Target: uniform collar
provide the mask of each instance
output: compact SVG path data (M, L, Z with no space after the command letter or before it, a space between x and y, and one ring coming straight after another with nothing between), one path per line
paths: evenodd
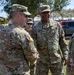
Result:
M42 27L43 28L49 28L49 27L53 28L57 25L55 25L56 23L53 19L49 19L49 23L43 24L41 21Z
M10 24L8 25L12 27L13 28L17 28L15 27L21 28L19 25L15 24Z
M45 23L47 24L41 24L43 25L42 28L49 28L49 23Z

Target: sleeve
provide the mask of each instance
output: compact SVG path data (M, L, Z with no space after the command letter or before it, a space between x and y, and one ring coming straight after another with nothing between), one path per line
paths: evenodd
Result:
M31 35L34 40L35 46L37 49L37 31L35 26L34 26L31 32Z
M70 39L69 44L69 56L72 54L73 54L74 48L74 34L73 34ZM72 53L71 53L71 52L72 52Z
M22 42L22 47L24 51L25 56L30 63L31 64L35 64L37 60L38 54L38 52L34 44L34 42L32 38L28 33L26 36L25 34L26 39L25 37L23 44ZM25 43L24 44L24 42L25 42Z
M74 35L72 35L69 42L69 47L68 60L68 64L71 65L73 64L74 54Z
M59 23L59 33L60 31L59 36L59 41L60 47L62 52L63 58L68 59L68 53L69 49L65 39L64 31L61 25Z

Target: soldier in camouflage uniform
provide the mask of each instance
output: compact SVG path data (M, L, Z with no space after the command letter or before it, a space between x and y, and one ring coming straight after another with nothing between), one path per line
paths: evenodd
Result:
M69 42L69 50L68 61L67 66L67 70L66 73L67 71L66 75L74 75L74 34L73 34Z
M33 19L32 18L28 18L27 23L25 26L25 30L29 32L30 36L31 34L31 32L33 24ZM30 64L30 70L31 70L30 74L33 75L35 75L36 68L36 64L35 63L32 67Z
M44 5L39 7L39 11L41 16L41 20L38 24L33 27L32 32L32 37L34 38L35 44L39 53L40 57L40 58L37 63L37 68L36 72L37 71L36 75L48 75L49 70L49 68L52 74L53 75L62 75L61 73L63 65L62 63L63 61L65 66L67 61L68 55L68 47L65 41L64 32L60 24L57 22L51 19L50 18L50 9L49 5ZM59 45L61 49L61 53L59 47ZM62 52L62 56L61 54Z
M25 17L24 13L28 13L30 12L26 11L26 7L22 5L17 4L13 4L12 9L13 13L11 14L12 16L12 24L10 24L4 28L5 29L0 30L0 75L30 75L29 61L32 66L36 63L38 57L38 53L36 48L35 48L33 39L31 37L28 32L27 32L22 28L26 22L26 15Z
M27 30L30 34L32 29L33 23L33 19L32 18L28 18L27 23L25 26L26 32Z

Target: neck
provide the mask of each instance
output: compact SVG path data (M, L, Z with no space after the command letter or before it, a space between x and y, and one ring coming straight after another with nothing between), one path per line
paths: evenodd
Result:
M21 24L17 22L13 22L13 24L15 24L21 27L23 27L23 25L21 25Z
M33 29L26 29L28 32L32 30Z
M45 23L49 23L49 20L42 20L42 23L47 24Z

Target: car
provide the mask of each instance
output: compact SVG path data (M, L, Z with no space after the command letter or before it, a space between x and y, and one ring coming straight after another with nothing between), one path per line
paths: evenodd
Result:
M72 36L72 35L74 32L74 20L69 20L65 21L63 26L62 26L65 33L65 36Z
M62 20L61 23L62 27L64 24L67 20Z

